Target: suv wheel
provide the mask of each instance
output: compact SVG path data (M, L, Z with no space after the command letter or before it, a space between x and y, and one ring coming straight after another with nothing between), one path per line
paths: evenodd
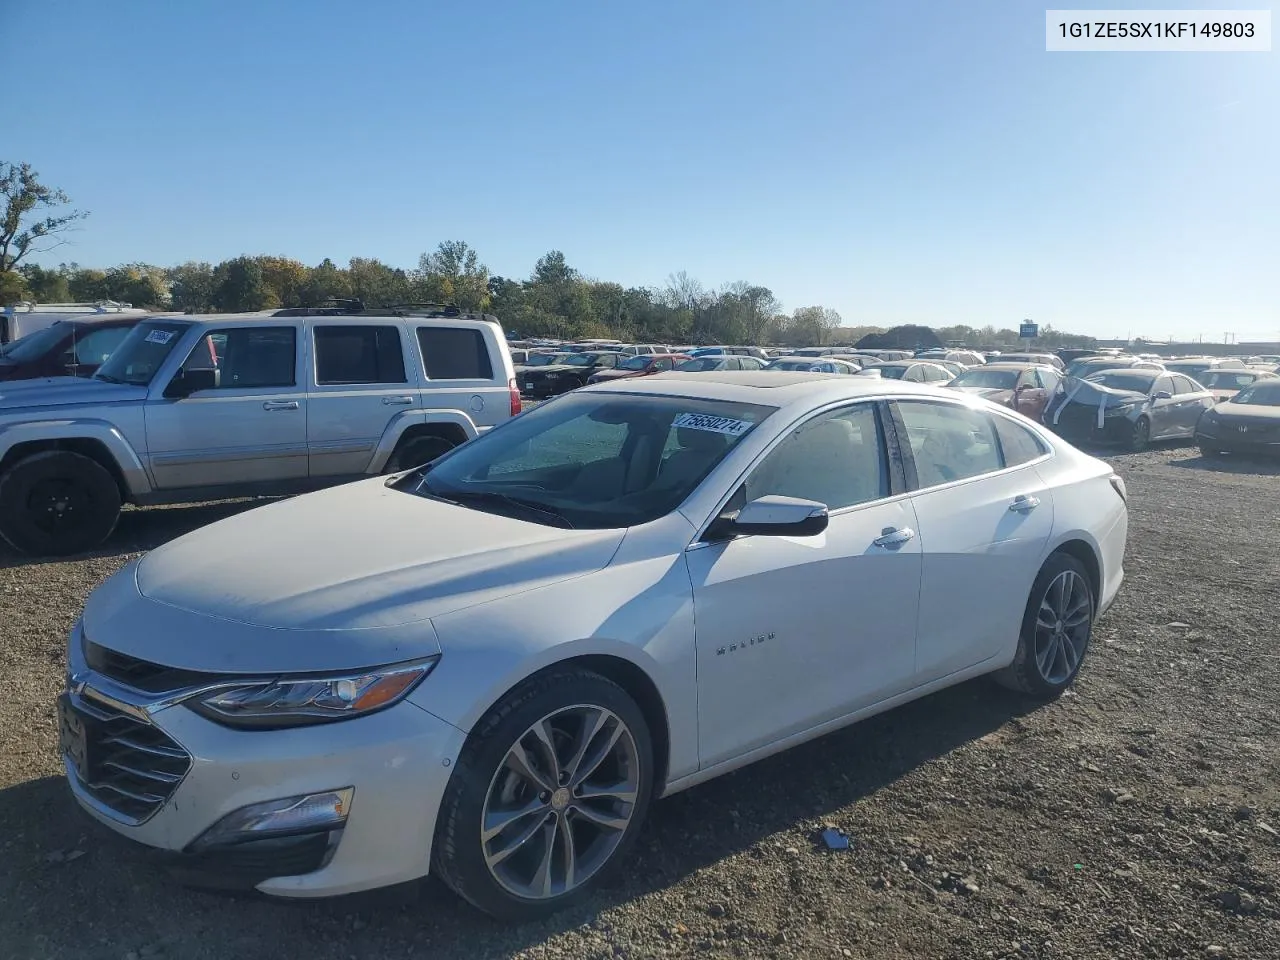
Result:
M584 669L533 677L502 700L476 727L461 754L440 807L434 850L435 869L451 888L481 910L504 920L526 920L544 917L590 895L623 859L635 840L653 790L653 761L650 735L641 710L622 688L605 678Z
M386 472L394 473L421 466L434 460L458 445L449 439L441 436L420 436L402 441L388 462Z
M1079 560L1064 553L1056 553L1049 558L1035 580L1024 616L1017 652L1013 664L994 675L998 682L1011 689L1045 699L1057 697L1070 686L1078 673L1089 646L1094 616L1095 600L1087 572Z
M35 555L65 555L89 549L101 544L115 528L121 509L121 494L114 478L104 467L91 458L73 452L56 450L37 453L19 461L0 478L0 535L18 550Z

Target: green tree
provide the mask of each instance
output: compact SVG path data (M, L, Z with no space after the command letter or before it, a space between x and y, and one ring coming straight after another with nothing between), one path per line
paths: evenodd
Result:
M434 252L421 254L414 278L415 284L423 299L455 303L464 310L483 311L489 307L489 268L479 262L477 253L463 241L443 241Z
M338 298L350 298L352 295L350 279L346 271L336 266L331 259L326 258L318 265L310 269L307 279L302 291L302 301L304 305L313 305L329 299Z
M64 264L55 269L47 269L33 263L22 264L18 271L24 277L28 291L28 298L38 303L61 303L70 301L72 297L69 284L69 268Z
M302 305L303 292L308 280L308 268L299 261L287 258L274 256L260 256L256 258L262 271L264 286L267 292L263 308L288 307L296 307Z
M173 309L193 313L205 313L213 309L217 284L214 275L214 268L207 262L189 261L167 271Z
M24 275L16 271L0 271L0 306L7 306L28 299L29 294Z
M353 258L349 261L348 274L351 295L369 306L385 305L407 301L410 297L408 276L404 270L393 268L376 259Z
M257 257L241 256L221 263L214 270L214 305L218 310L226 312L250 312L264 309L272 295L265 282L262 266Z
M101 270L85 268L79 268L74 265L68 283L72 299L79 302L92 302L100 300L110 299L106 279L106 273Z
M107 299L143 307L154 308L165 306L169 301L169 295L167 278L161 269L145 264L125 264L106 271L103 281L103 287Z
M0 161L0 195L4 202L3 218L0 222L0 273L13 271L22 259L34 252L45 252L62 242L57 238L88 213L76 210L60 214L40 214L69 205L70 200L63 191L41 184L38 173L29 164Z

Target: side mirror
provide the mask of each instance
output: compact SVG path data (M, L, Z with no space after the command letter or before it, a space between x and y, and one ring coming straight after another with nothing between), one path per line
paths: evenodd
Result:
M710 540L724 539L737 535L806 537L819 534L826 530L829 520L827 505L814 501L777 495L769 495L749 502L735 515L727 514L713 521L704 538Z
M1172 399L1173 395L1171 392L1162 390L1155 393L1153 399L1158 400L1165 400Z
M203 369L180 369L171 380L164 391L164 397L171 399L180 399L185 398L200 390L213 389L217 388L217 370L205 368Z

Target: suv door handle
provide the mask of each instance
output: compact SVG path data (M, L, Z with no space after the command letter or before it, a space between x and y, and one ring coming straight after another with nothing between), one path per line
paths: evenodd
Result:
M411 405L414 401L413 396L384 396L381 401L385 405Z
M263 402L263 409L267 411L290 410L300 409L298 401L293 401L273 400Z
M1010 505L1009 510L1015 512L1028 512L1032 510L1040 504L1039 498L1032 495L1018 495Z
M874 546L889 547L901 545L913 539L915 535L914 531L908 527L901 528L885 528L881 536L872 541Z

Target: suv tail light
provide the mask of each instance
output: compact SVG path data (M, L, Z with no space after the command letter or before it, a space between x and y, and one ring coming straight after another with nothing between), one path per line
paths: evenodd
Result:
M509 381L510 403L510 416L514 417L522 412L522 402L516 379L512 377Z
M1118 475L1114 474L1109 477L1110 483L1123 502L1127 503L1127 489L1123 479Z

